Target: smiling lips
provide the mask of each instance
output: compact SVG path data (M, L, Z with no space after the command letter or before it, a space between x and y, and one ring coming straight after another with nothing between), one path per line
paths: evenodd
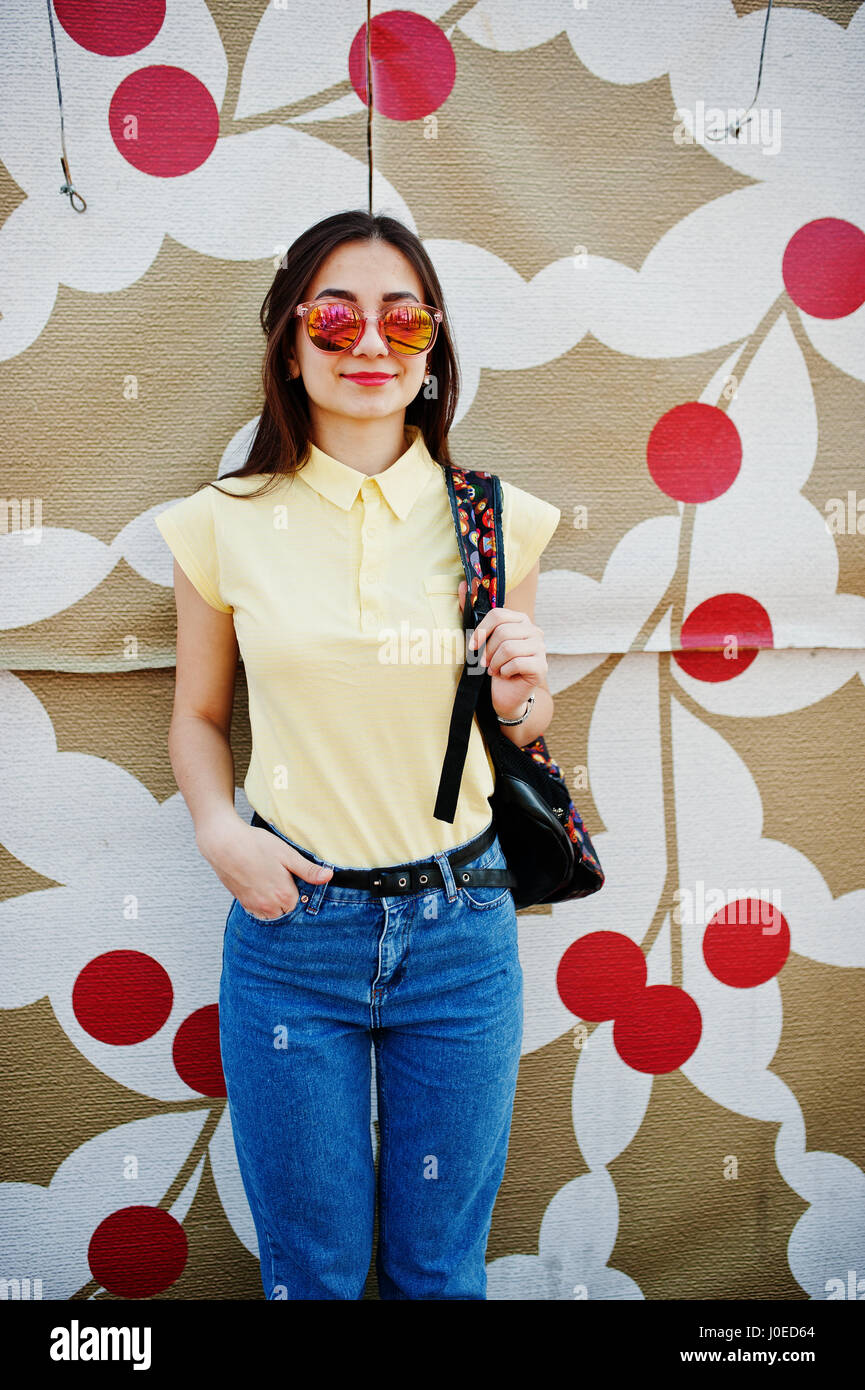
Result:
M363 385L375 385L382 384L393 379L392 375L377 373L357 373L355 374L344 374L347 379Z

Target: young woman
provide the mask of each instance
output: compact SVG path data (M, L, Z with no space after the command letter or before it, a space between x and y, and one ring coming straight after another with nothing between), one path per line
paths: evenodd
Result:
M450 659L386 658L383 649L406 622L413 634L461 628L466 586L445 484L458 371L439 280L419 238L392 218L352 211L327 218L300 236L285 255L263 305L265 403L246 465L162 512L157 522L174 555L178 622L176 693L168 745L173 767L194 822L197 845L233 898L225 927L219 1002L221 1052L239 1166L258 1236L263 1286L268 1299L360 1299L371 1260L376 1188L370 1129L371 1050L374 1046L380 1140L377 1271L382 1299L485 1300L485 1249L506 1157L522 1036L522 981L514 900L491 813L493 767L475 720L453 824L433 817L456 685L467 653L462 639ZM558 507L502 481L507 600L481 623L493 703L507 736L522 746L546 731L553 713L542 632L532 620L540 556L561 517ZM249 824L234 811L235 775L229 737L237 656L244 660L253 748L244 788L254 814Z

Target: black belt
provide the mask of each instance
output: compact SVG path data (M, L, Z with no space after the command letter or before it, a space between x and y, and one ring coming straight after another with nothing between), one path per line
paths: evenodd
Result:
M409 894L446 886L440 865L434 858L415 863L366 869L339 868L334 870L328 884L364 889L375 896ZM476 858L493 843L497 831L492 822L486 829L465 845L445 853L452 869L457 887L486 886L516 886L517 876L508 868L484 868L462 869L462 865ZM255 811L251 824L258 827L272 830L271 826Z

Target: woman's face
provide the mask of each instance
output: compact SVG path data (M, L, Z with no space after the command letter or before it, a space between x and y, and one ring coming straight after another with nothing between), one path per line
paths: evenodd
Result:
M419 392L427 369L427 352L408 355L393 352L373 321L366 319L363 333L353 348L331 353L322 352L310 342L305 325L298 318L292 368L295 375L298 365L309 400L313 425L318 411L353 419L381 419L398 414L402 423L405 410ZM392 304L426 302L422 282L408 259L395 247L386 242L357 241L342 244L325 259L311 282L303 303L328 295L352 300L361 312L384 312ZM383 374L388 378L382 385L363 384L350 379L356 373Z

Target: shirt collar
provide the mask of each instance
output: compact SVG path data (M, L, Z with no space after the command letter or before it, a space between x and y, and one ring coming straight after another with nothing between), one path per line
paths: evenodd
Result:
M405 430L412 442L403 454L383 472L373 475L384 497L398 518L404 520L429 479L431 471L441 472L440 467L430 454L419 426L410 424ZM328 500L347 511L352 507L368 475L341 462L310 442L310 456L297 475Z

